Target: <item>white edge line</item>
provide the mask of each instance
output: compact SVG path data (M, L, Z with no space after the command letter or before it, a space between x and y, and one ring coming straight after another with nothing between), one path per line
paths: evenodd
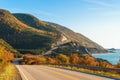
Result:
M29 80L28 79L20 68L19 65L16 65L20 72L23 76L25 79L25 80Z

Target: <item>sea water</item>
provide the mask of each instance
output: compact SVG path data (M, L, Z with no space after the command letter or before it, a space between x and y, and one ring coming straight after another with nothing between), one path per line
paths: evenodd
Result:
M117 64L119 62L120 58L120 49L116 50L115 49L114 53L106 53L96 54L92 54L92 56L94 56L96 58L101 58L106 60L113 64Z

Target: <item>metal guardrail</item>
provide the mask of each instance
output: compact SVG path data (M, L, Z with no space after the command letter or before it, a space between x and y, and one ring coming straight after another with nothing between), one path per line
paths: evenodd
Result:
M60 66L64 66L68 67L66 66L72 67L81 68L88 69L96 71L98 71L111 72L120 73L120 68L109 68L103 67L93 66L85 65L71 64L46 64L49 65Z

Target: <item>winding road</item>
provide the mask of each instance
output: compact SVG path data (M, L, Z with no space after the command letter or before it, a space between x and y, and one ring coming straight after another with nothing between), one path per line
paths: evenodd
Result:
M107 77L102 77L94 75L84 73L73 71L62 69L51 67L40 65L16 65L16 66L18 69L20 73L23 80L113 80L115 79L105 78Z

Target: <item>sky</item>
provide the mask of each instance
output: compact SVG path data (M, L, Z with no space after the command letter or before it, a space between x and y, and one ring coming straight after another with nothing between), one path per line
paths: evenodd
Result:
M120 9L120 0L0 0L0 8L9 10L12 13L29 13L35 16L41 20L48 21L60 24L65 26L75 31L76 32L80 33L99 44L105 48L120 48Z

